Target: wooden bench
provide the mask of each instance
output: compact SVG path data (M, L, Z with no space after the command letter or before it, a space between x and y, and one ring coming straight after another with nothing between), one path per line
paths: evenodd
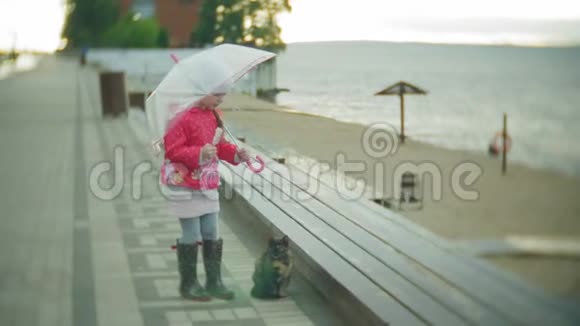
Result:
M224 164L219 166L226 188L241 196L266 225L289 236L298 255L307 262L306 267L318 269L316 274L328 276L329 280L321 279L311 280L350 322L359 324L442 325L572 325L580 322L580 315L572 305L551 298L541 291L529 286L517 278L475 258L454 253L444 240L412 223L401 216L380 206L365 198L347 201L334 189L331 175L323 176L318 188L310 195L308 168L287 160L284 166L263 155L268 166L260 175L254 175L243 165L235 167ZM333 286L342 288L335 291L328 289Z
M550 315L565 314L565 318L572 317L576 320L580 317L579 308L576 303L551 297L541 290L530 285L515 275L500 269L485 261L469 255L459 255L456 247L444 239L410 221L404 217L373 202L371 192L367 188L366 199L357 200L357 204L375 213L377 219L391 222L399 226L406 237L415 238L419 237L424 244L430 244L441 250L448 256L443 267L432 265L435 271L440 269L443 275L455 275L447 272L445 266L452 266L453 269L457 269L468 275L476 275L490 283L499 283L492 288L498 288L500 292L494 294L503 296L511 294L517 302L522 296L531 304L542 306L551 307L552 310L542 310L538 314L546 313ZM309 175L311 165L317 163L313 160L302 156L299 160L287 160L294 175L300 177ZM349 178L335 171L317 176L327 193L328 189L337 194L333 187L336 183L336 178ZM499 301L492 295L488 300L499 307L506 307L503 302ZM458 281L467 287L471 287L473 276ZM259 148L262 152L267 153L269 151ZM319 198L325 198L322 191ZM386 242L394 239L384 238ZM431 247L424 247L428 252ZM553 317L556 321L560 317ZM274 154L280 156L279 152Z

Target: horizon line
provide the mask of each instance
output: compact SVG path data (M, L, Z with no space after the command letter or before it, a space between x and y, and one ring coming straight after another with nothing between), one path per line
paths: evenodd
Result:
M334 40L316 40L296 41L286 42L286 45L299 44L324 43L352 43L356 42L377 43L405 44L428 45L457 46L470 46L493 47L506 47L529 48L576 48L580 47L580 41L571 42L546 44L520 43L483 42L476 42L472 43L466 42L425 41L382 40L370 39L338 39ZM52 54L63 51L67 49L61 50L57 49L53 51L40 50L36 49L15 49L16 53L48 54ZM11 53L14 49L12 48L0 48L0 53L7 54ZM149 49L180 49L178 48L146 48ZM141 49L139 48L117 48L120 49Z
M545 43L531 43L487 42L475 42L471 43L467 42L456 42L434 41L417 41L411 40L407 41L401 40L388 40L366 39L338 39L334 40L316 40L312 41L308 40L304 41L298 41L286 42L287 45L295 44L314 43L340 43L357 42L380 43L406 44L429 45L449 45L466 46L507 47L536 48L573 48L580 47L580 41Z

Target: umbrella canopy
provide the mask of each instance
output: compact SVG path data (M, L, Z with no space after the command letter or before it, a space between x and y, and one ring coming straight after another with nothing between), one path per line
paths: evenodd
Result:
M423 95L427 94L427 91L423 90L418 87L403 81L394 84L380 91L375 94L376 96L387 95L395 95L412 94Z
M398 95L400 98L400 103L401 125L401 131L400 138L403 143L405 141L404 122L404 94L419 95L424 95L428 93L424 90L423 90L418 87L404 81L400 81L376 93L375 92L375 96L390 95Z
M270 52L242 46L229 44L223 44L201 52L181 60L173 67L146 101L146 111L149 125L154 136L153 143L159 143L165 134L169 123L180 113L194 106L200 100L207 95L227 93L236 81L253 69L259 64L275 56L275 54Z

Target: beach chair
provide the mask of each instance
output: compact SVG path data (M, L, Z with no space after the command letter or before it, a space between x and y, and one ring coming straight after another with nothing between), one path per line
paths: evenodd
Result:
M398 210L419 210L423 208L422 187L417 175L408 171L402 174L401 181L401 190L400 197L398 201Z

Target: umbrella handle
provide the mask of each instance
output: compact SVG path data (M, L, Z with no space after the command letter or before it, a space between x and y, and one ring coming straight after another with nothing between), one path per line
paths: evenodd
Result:
M255 159L258 163L259 165L258 167L254 167L250 161L251 160L246 161L246 163L249 169L253 172L257 174L263 171L265 166L265 164L262 158L258 155L257 155Z

